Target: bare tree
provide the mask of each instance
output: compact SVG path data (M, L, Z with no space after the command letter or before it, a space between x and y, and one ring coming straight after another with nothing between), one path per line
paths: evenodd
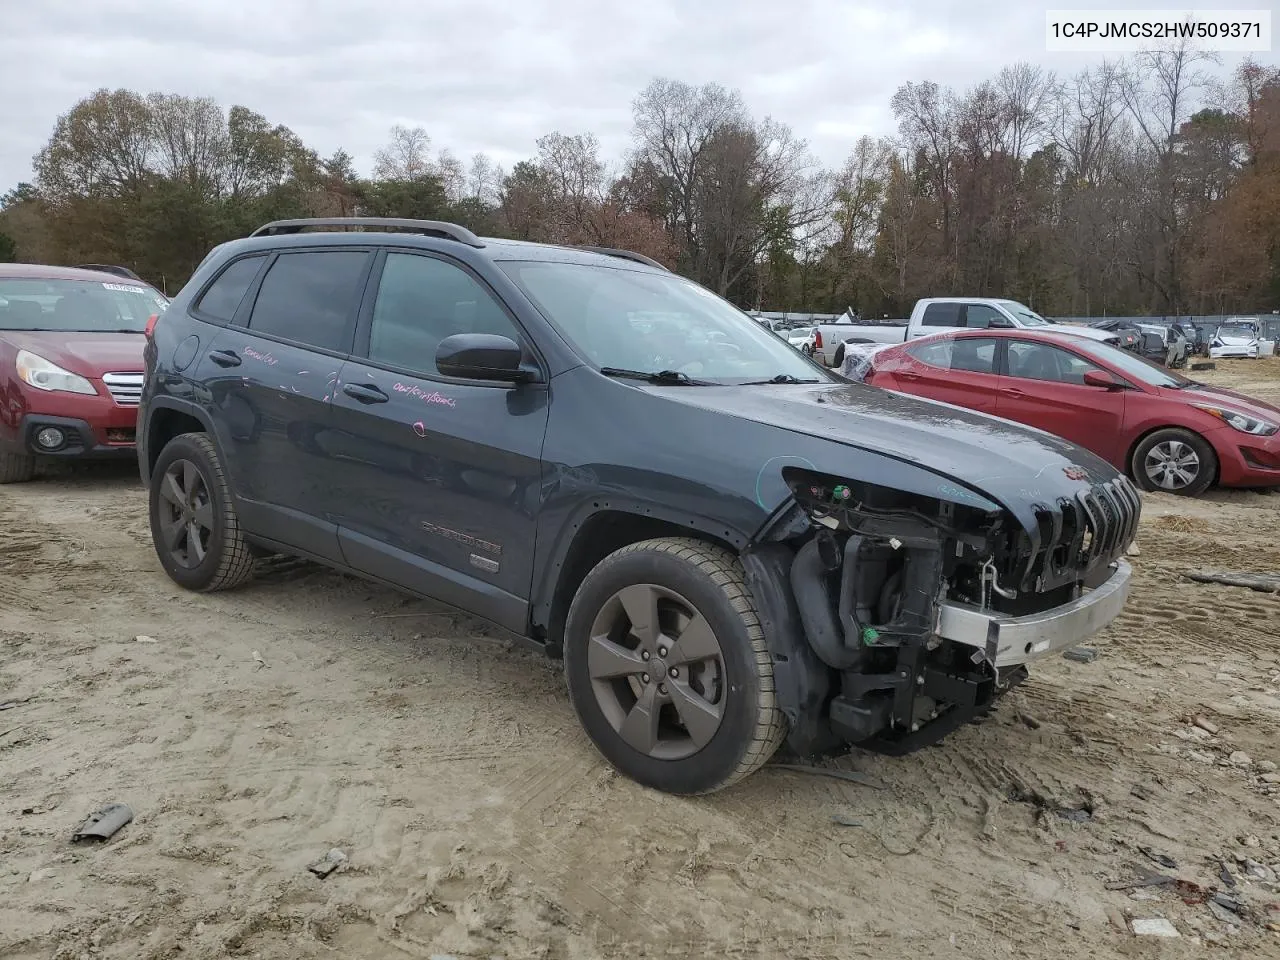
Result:
M953 231L952 164L957 148L957 134L954 114L955 98L951 91L941 89L936 83L926 81L917 84L909 82L898 89L891 99L890 105L898 122L901 135L910 149L922 155L927 164L927 175L941 209L942 225L940 248L945 251L951 248Z
M374 155L374 176L381 180L409 180L432 173L432 166L429 153L431 141L424 128L418 126L410 128L398 124L392 127L388 144L377 150Z
M1058 87L1055 75L1031 64L1021 62L1002 69L996 78L995 87L1004 105L1006 130L1005 150L1014 157L1021 159L1040 148L1048 140L1053 103Z
M1216 54L1197 49L1185 40L1171 49L1143 51L1135 55L1121 82L1121 96L1139 134L1143 153L1151 158L1156 187L1149 218L1152 229L1133 252L1131 263L1159 295L1151 307L1174 313L1182 312L1181 265L1186 228L1175 164L1175 152L1182 123L1190 116L1198 94L1208 86L1209 77L1202 65L1220 60Z

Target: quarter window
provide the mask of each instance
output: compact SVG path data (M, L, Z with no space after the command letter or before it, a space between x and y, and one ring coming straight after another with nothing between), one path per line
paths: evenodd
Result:
M243 297L255 278L265 258L264 256L254 256L237 260L227 266L203 294L196 306L197 311L211 318L228 322L233 319Z

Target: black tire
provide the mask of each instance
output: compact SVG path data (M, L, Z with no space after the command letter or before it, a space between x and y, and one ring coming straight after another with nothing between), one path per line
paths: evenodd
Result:
M639 783L664 792L686 795L711 793L737 783L768 761L786 736L786 720L776 703L771 656L738 558L722 548L692 539L660 538L625 546L606 557L584 578L570 607L565 629L564 666L572 703L586 732L602 755L619 771ZM676 735L645 753L627 741L616 724L626 705L612 698L636 690L641 678L634 674L593 680L592 630L624 589L666 591L677 596L671 609L655 606L662 628L652 633L672 648L661 655L680 663L676 650L685 629L670 629L681 622L680 601L686 601L694 616L685 627L701 616L713 636L721 657L711 667L720 671L719 682L709 685L718 691L719 724L700 746L674 696L653 713L682 724L669 724L665 730ZM621 643L635 642L640 631L630 624L617 635ZM645 668L676 677L663 661L646 659ZM685 670L683 704L694 682L696 665ZM691 750L687 755L654 757L653 752ZM632 696L633 703L639 706L645 687ZM638 658L643 643L626 652ZM651 724L656 733L661 721Z
M833 357L832 368L835 369L841 369L843 366L845 354L845 347L842 342L837 348Z
M35 475L36 460L33 456L5 452L0 454L0 484L18 483L30 481Z
M1153 432L1144 438L1134 449L1130 463L1131 472L1135 482L1141 490L1170 493L1185 496L1198 496L1211 486L1217 474L1218 462L1212 446L1200 435L1182 428L1165 428ZM1188 463L1190 459L1180 455L1187 449L1194 452L1195 472L1190 481L1182 483L1179 477L1174 480L1179 484L1171 487L1157 481L1148 471L1149 463L1174 455L1180 463ZM1191 469L1184 465L1179 473L1186 474ZM1162 448L1166 457L1161 458L1156 448Z
M179 585L192 591L211 592L233 588L247 581L254 573L254 555L240 528L233 500L215 447L211 439L203 433L187 433L174 438L161 451L151 477L149 500L150 523L155 549L165 572ZM190 476L189 465L200 480L188 484L208 525L195 534L187 521L173 522L174 500L164 493L171 468ZM184 538L172 547L166 542L166 518L170 529L185 528ZM199 541L199 547L192 545L192 535Z

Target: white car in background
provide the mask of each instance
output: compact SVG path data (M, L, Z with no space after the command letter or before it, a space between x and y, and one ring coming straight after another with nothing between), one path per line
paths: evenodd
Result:
M792 347L811 357L815 351L816 333L816 327L799 327L786 331L786 338Z
M1210 342L1209 359L1236 358L1245 358L1256 359L1259 355L1259 338L1256 322L1243 318L1219 325Z

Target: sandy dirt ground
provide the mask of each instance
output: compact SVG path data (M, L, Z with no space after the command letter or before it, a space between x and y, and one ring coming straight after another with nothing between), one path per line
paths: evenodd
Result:
M960 731L938 747L898 760L855 752L838 763L876 777L883 790L767 768L738 787L706 799L677 799L644 790L610 772L577 727L558 668L469 618L305 564L276 563L248 588L211 597L183 593L162 574L149 541L143 492L128 466L74 472L0 490L0 706L0 801L0 958L311 958L878 957L1091 957L1280 956L1280 598L1238 588L1195 585L1183 573L1206 566L1280 572L1280 493L1218 492L1197 503L1161 495L1146 498L1135 588L1126 614L1098 640L1096 662L1047 662L985 722ZM69 836L86 815L109 800L130 803L137 818L103 845L73 846ZM1280 360L1222 364L1205 378L1280 400ZM1131 920L1168 919L1178 939L1134 935ZM334 847L350 860L324 880L306 866ZM1240 917L1200 901L1215 889L1240 901ZM1157 872L1180 882L1115 890Z

